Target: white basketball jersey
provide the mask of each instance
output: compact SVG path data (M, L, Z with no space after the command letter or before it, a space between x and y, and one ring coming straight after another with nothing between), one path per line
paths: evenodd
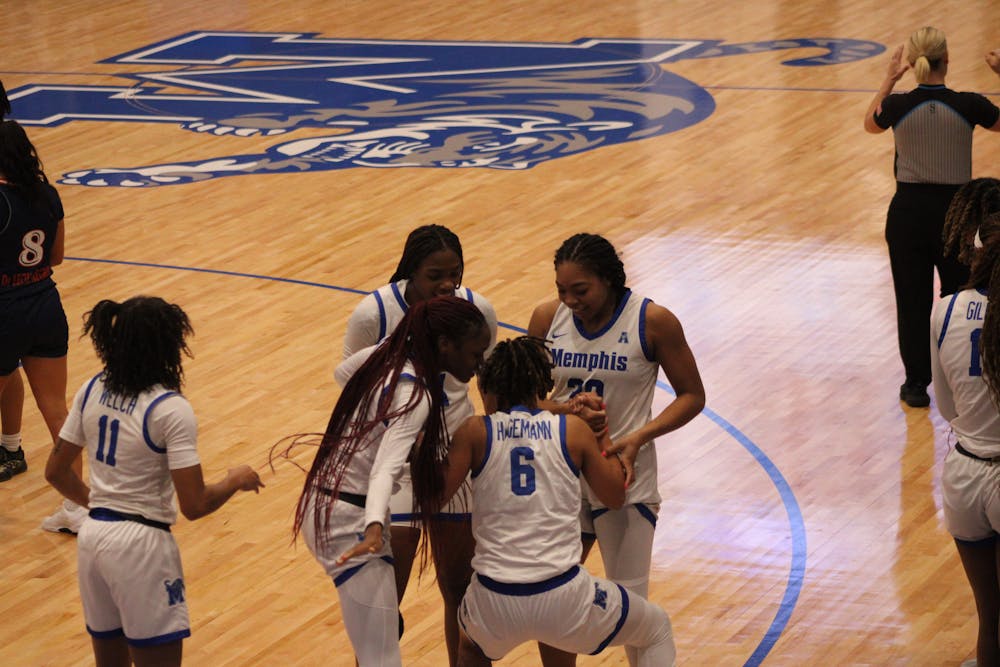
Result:
M352 314L348 324L348 331L345 340L345 358L365 347L376 344L391 334L405 315L409 307L404 297L408 280L403 280L382 286L365 297ZM474 408L468 394L468 384L460 381L450 374L445 373L444 385L446 401L445 415L449 432L453 432L466 419L474 414ZM457 288L454 296L470 301L482 311L491 330L491 350L496 338L496 317L492 306L480 295L467 288Z
M475 571L497 581L509 583L534 583L561 574L580 561L581 551L579 519L580 497L579 471L573 462L566 447L565 416L518 406L507 413L497 412L484 418L487 432L487 445L482 465L472 471L473 512L472 523L476 546L472 564Z
M985 292L973 289L961 291L937 303L932 320L932 343L939 367L944 377L935 379L935 388L941 388L941 378L950 390L957 416L950 422L958 439L967 450L980 456L988 457L1000 455L1000 414L992 401L982 374L980 339L988 300Z
M90 506L110 509L170 524L176 521L176 510L173 503L174 490L170 470L194 466L199 463L196 447L197 426L190 404L182 395L157 385L134 397L124 397L109 393L104 386L102 375L98 375L80 388L60 434L62 439L80 446L86 446L90 481Z
M557 401L565 401L580 392L593 392L603 397L606 405L610 437L614 440L633 431L649 422L659 366L647 349L645 337L645 310L650 301L627 290L615 312L605 328L593 333L587 332L564 303L558 306L548 333L554 363L553 376L555 384L551 397ZM626 503L660 503L656 474L657 461L655 447L652 440L641 448L636 461L636 479L627 492ZM590 498L594 506L603 506L594 496Z

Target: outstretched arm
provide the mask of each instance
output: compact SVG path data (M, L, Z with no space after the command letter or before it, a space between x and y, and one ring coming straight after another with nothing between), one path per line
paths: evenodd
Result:
M215 483L205 485L201 464L189 467L171 470L171 475L178 498L178 503L183 514L188 520L195 520L213 512L222 506L238 491L253 491L259 494L259 489L264 487L257 473L247 465L242 465L229 469L223 479Z

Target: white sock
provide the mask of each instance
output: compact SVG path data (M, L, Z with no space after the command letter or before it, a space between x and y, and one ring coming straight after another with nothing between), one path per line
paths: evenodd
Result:
M0 434L0 445L8 451L15 452L19 450L21 446L21 433L7 434Z
M64 509L68 511L76 511L81 509L81 506L75 503L68 499L64 499L63 504Z

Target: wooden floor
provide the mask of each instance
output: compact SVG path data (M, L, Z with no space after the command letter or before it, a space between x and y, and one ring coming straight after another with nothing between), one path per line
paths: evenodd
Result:
M939 470L949 442L938 412L905 408L896 399L901 376L883 223L892 188L892 138L864 134L861 117L885 70L886 54L830 66L790 67L781 62L821 52L802 48L671 62L663 67L705 88L715 100L715 112L690 127L642 140L602 146L519 170L402 168L264 173L148 189L62 185L69 259L56 275L73 332L95 301L149 292L183 304L197 328L185 389L200 419L200 454L210 478L241 461L260 468L267 487L259 496L241 495L212 517L175 527L184 560L194 631L184 646L189 666L352 665L333 587L301 543L293 546L289 526L303 475L289 464L267 469L268 447L287 434L322 429L337 393L332 376L348 315L361 294L387 281L409 229L433 221L458 231L466 251L466 284L489 297L508 333L526 325L533 306L554 296L551 256L562 239L580 230L604 233L622 250L631 285L679 315L704 377L709 407L692 424L659 442L663 503L656 535L651 597L672 614L680 665L956 665L973 656L976 623L972 597L941 519ZM583 38L719 40L728 44L812 38L869 40L892 48L920 25L937 25L950 36L950 86L1000 96L1000 82L982 62L986 50L1000 46L995 1L944 3L923 0L630 2L344 1L106 2L4 2L0 77L11 91L31 84L129 86L122 73L172 68L99 62L194 30L313 33L329 39L570 43ZM76 584L74 539L41 531L38 524L59 502L41 475L50 443L29 396L24 429L29 471L0 486L0 663L22 667L92 665ZM75 122L29 129L51 178L99 167L128 167L251 154L281 143L276 137L219 136L183 130L178 122ZM404 600L404 664L431 667L446 665L436 587L429 572ZM70 394L98 368L88 342L72 335L69 358ZM997 175L1000 136L976 132L974 176ZM621 649L579 659L582 666L626 664ZM537 665L535 649L525 645L498 664ZM323 134L303 129L280 141Z

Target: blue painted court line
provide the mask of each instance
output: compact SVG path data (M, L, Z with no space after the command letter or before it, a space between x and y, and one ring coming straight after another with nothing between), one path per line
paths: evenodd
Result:
M750 453L767 474L777 490L787 513L792 540L791 565L787 585L776 615L761 641L745 663L743 667L758 667L770 652L786 627L797 602L803 582L806 568L806 530L800 507L787 481L770 458L740 430L706 406L701 413L731 436ZM231 271L142 262L78 257L66 257L67 260L177 270L273 281L365 295L368 291L308 281ZM525 328L498 321L499 326L520 333L527 333ZM658 381L657 387L673 395L673 389L665 382Z

